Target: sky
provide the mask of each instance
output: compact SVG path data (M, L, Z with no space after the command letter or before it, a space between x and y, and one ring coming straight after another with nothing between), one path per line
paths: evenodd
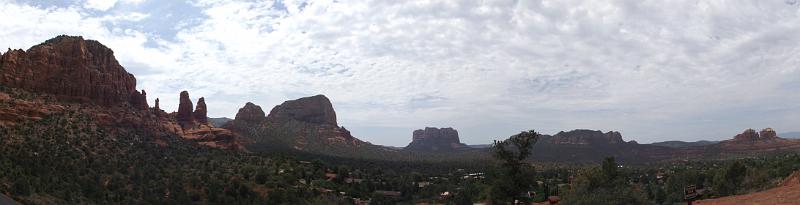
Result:
M179 91L188 90L193 101L204 96L211 117L232 117L248 101L259 105L267 111L284 101L324 93L334 104L339 123L360 139L382 145L407 146L413 130L427 127L452 127L458 130L463 143L487 144L527 129L546 134L575 129L619 130L625 139L645 143L670 140L725 140L748 128L759 129L773 127L779 132L800 131L800 3L795 0L716 1L681 0L579 1L570 0L406 1L363 0L269 0L253 1L175 0L48 0L30 1L0 0L0 46L25 49L63 33L97 40L114 50L118 61L137 78L137 88L146 90L152 107L154 98L159 98L162 110L177 111Z

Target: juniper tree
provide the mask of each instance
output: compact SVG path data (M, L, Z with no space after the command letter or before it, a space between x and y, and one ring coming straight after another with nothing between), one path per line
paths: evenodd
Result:
M504 204L518 200L522 202L527 202L531 199L523 196L530 188L533 183L534 175L533 167L528 164L526 160L532 153L533 146L541 136L536 131L531 130L522 132L505 140L499 141L495 141L491 149L494 158L498 160L500 164L499 171L496 175L491 188L491 201L495 204Z

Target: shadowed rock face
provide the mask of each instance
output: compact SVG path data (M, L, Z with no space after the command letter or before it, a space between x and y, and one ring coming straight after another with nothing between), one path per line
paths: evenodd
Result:
M412 142L403 149L415 151L446 151L467 148L467 146L461 143L459 139L458 132L452 128L441 128L427 127L424 129L414 130L412 138Z
M336 119L336 114L329 99L323 95L317 95L315 96L307 97L286 101L272 109L267 117L271 122L282 123L292 120L316 124L323 124L327 125L338 126Z
M193 114L194 119L198 122L200 123L204 123L208 122L207 114L207 110L205 102L203 97L202 97L198 99L196 108Z
M59 36L43 43L32 47L26 51L20 50L10 50L2 55L0 59L0 84L8 87L19 88L34 92L53 94L60 98L85 102L91 101L103 105L114 105L128 103L132 100L131 96L135 93L136 78L121 66L115 58L112 50L96 41L90 40L85 40L81 37L65 36Z
M550 143L555 144L618 144L625 143L620 133L615 131L611 131L604 133L600 131L596 130L587 130L580 129L567 132L560 132L555 135L550 139Z
M193 104L190 99L189 96L188 91L183 91L180 93L179 102L179 106L176 118L179 122L189 122L193 121L193 114L192 110Z

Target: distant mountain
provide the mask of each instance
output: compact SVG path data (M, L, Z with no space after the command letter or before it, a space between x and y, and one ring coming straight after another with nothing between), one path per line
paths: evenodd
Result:
M552 136L543 135L534 147L533 159L538 161L559 162L596 162L607 156L613 156L622 161L629 163L637 163L670 160L697 160L768 155L786 153L795 153L800 151L800 140L786 139L778 137L774 130L769 127L758 132L749 128L731 139L717 142L704 141L696 142L666 142L651 144L639 144L634 141L625 142L619 132L605 132L590 130L575 130L567 132L560 132Z
M786 138L796 139L800 139L800 132L784 132L786 133L782 133L778 134L779 137Z
M233 120L234 119L232 119L225 117L221 117L219 118L208 118L208 121L213 125L216 127L221 127L225 124Z
M439 152L444 152L471 149L469 146L460 142L459 136L457 130L450 128L443 128L427 127L424 129L418 129L413 132L412 141L403 149L410 151Z
M692 142L676 141L667 141L661 142L651 143L651 145L674 148L680 148L689 147L704 146L719 143L719 141L710 141L703 140L699 141Z
M224 125L224 128L232 130L251 142L244 145L249 151L260 152L306 153L350 158L401 161L464 161L487 160L491 157L482 150L465 151L454 154L447 152L422 152L391 147L376 145L363 141L355 137L344 127L338 125L335 112L329 99L323 95L316 95L287 101L273 108L266 117L260 106L248 102L239 110L234 120ZM468 149L465 145L458 143L452 147ZM427 134L424 138L432 137ZM433 141L437 141L435 136Z
M252 151L296 150L319 154L327 154L337 156L355 156L372 152L380 152L383 148L362 141L352 136L348 130L337 125L336 115L328 98L322 95L316 95L287 101L273 108L266 117L261 107L249 102L239 110L234 120L224 126L254 141L254 143L248 144L247 148Z
M554 135L542 135L534 147L533 159L537 161L554 162L585 163L592 163L600 161L606 157L612 156L624 162L644 162L656 160L666 159L671 157L672 149L670 148L638 143L634 141L627 142L623 140L621 133L613 131L605 132L594 130L579 129L566 132L562 131Z

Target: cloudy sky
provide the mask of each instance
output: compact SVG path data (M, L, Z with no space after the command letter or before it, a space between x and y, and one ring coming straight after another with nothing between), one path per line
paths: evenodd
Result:
M622 131L624 139L645 142L672 140L726 139L747 128L773 127L780 132L800 131L800 4L795 0L716 1L680 1L642 0L620 1L523 0L433 1L291 0L261 1L51 0L29 1L0 0L0 46L24 49L60 34L78 35L97 40L113 49L120 63L137 77L137 88L146 90L151 101L160 97L163 110L176 111L179 91L187 89L194 100L204 95L212 117L232 117L248 100L260 105L267 110L286 100L323 93L333 101L340 123L360 138L377 144L404 146L411 140L411 130L428 126L457 128L464 143L484 144L530 128L547 134L579 128Z

